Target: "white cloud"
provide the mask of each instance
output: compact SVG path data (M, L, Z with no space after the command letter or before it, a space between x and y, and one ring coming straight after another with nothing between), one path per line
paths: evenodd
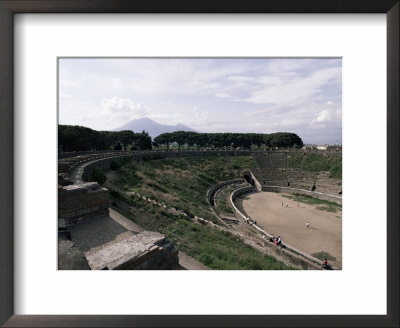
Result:
M329 110L323 110L318 114L317 118L312 121L312 124L319 123L323 123L331 121L332 119L331 112L330 114Z
M103 114L115 114L122 113L125 115L129 115L136 118L142 117L148 114L147 109L139 103L136 103L130 99L126 98L114 97L112 98L102 98L101 102L103 109Z
M144 117L148 115L148 109L139 103L136 103L132 100L128 98L113 97L111 98L105 98L101 99L100 104L96 105L90 102L78 101L64 101L60 106L62 105L62 110L60 110L60 124L69 124L86 126L98 130L110 130L118 127L128 122L133 119Z
M341 67L335 67L333 68L327 68L314 72L311 76L303 77L294 76L286 79L280 78L262 77L257 80L262 85L254 91L245 101L255 104L276 104L282 106L297 106L312 101L312 97L319 93L323 86L334 81L338 81L341 77Z

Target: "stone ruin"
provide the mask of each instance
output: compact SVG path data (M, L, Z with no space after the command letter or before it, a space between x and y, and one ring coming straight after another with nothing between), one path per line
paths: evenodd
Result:
M141 269L151 270L164 268L172 263L176 263L177 255L177 251L171 242L167 241L164 235L156 232L146 231L136 235L129 233L126 234L126 238L119 241L104 244L85 253L89 266L93 270L118 270Z
M58 270L146 270L165 269L174 269L178 267L178 252L173 243L169 241L160 233L148 231L136 231L111 217L109 211L109 197L108 190L100 186L95 182L76 184L70 184L67 178L63 176L59 178L58 197Z
M99 186L97 182L92 182L88 183L84 183L79 185L69 185L62 187L60 186L58 190L58 224L59 228L65 228L91 218L109 214L108 208L109 204L109 199L108 190Z

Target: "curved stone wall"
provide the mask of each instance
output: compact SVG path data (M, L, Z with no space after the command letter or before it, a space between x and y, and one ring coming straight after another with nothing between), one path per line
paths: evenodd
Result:
M79 151L63 153L58 153L58 159L73 158L73 157L91 155L99 155L111 153L124 153L128 155L135 155L133 154L142 155L153 155L157 154L162 155L166 158L171 158L192 156L211 155L224 154L222 155L228 154L232 155L241 154L252 154L255 152L259 152L261 151L245 150L198 150L194 151L188 150L174 151L176 150L165 151L161 151L145 150L141 151L119 150L109 150L105 151Z
M105 153L121 153L134 154L132 153L141 154L169 154L169 157L190 156L213 154L276 154L284 154L288 155L293 154L306 153L302 150L276 150L272 151L258 150L239 149L235 150L230 150L216 149L214 150L171 150L167 151L151 150L136 151L126 150L117 150L95 151L77 151L62 153L58 153L58 159L62 159L85 155L97 155ZM312 151L308 150L307 153L324 153L335 154L339 155L342 153L337 151Z
M236 180L231 180L225 181L212 187L212 188L208 190L207 195L208 202L210 206L214 206L214 198L217 192L224 187L229 185L232 184L240 183L244 183L246 181L243 179L234 179Z
M232 206L234 209L236 217L245 221L247 221L248 220L246 216L238 209L234 203L234 200L239 196L243 194L251 193L253 190L254 189L251 186L245 187L234 190L230 197L230 202Z

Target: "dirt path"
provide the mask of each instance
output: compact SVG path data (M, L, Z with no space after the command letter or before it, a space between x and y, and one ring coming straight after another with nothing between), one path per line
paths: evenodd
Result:
M281 236L283 242L293 246L309 254L317 253L323 251L328 253L337 259L331 263L341 267L342 257L342 212L333 213L316 209L316 205L311 205L300 203L288 199L277 193L267 192L259 192L248 196L243 202L243 207L247 214L261 227L266 231L275 236ZM310 227L306 228L307 219L310 223Z
M133 232L138 233L145 231L144 229L127 218L110 207L109 210L109 216L115 221L121 225L126 229Z

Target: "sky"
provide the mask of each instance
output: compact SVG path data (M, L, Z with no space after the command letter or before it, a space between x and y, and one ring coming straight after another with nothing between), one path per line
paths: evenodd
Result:
M161 124L175 125L181 123L199 132L246 132L259 133L290 132L297 133L305 143L320 144L342 143L342 59L333 58L152 58L60 58L59 63L59 124L81 125L97 130L113 130L133 119L147 117Z

